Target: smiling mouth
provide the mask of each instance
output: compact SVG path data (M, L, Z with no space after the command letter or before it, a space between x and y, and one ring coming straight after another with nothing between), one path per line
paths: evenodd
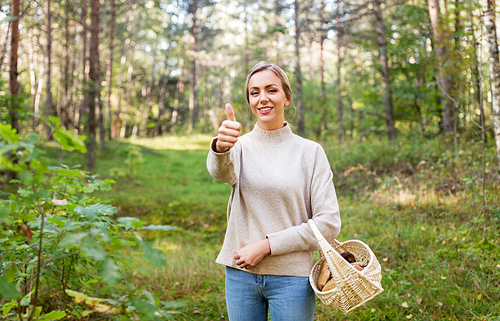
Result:
M266 107L257 108L259 109L257 110L264 112L269 111L273 109L273 107L266 106Z

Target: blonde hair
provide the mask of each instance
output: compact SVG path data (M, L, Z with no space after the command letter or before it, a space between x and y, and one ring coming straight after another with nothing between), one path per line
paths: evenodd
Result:
M250 71L247 76L244 87L246 99L247 103L249 103L249 92L248 88L249 82L252 76L260 71L269 70L273 71L280 80L286 97L289 101L289 104L291 104L293 99L292 95L292 91L291 87L290 82L285 72L278 66L265 61L261 61L254 66Z

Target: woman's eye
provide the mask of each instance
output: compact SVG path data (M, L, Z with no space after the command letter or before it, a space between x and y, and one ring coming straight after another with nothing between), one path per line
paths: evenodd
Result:
M253 97L254 96L258 94L258 92L254 91L250 93Z
M277 91L276 89L270 89L269 92L274 93L278 92Z

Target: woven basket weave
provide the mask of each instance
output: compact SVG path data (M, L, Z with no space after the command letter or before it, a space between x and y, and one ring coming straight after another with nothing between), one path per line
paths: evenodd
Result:
M322 235L313 221L308 221L318 241L320 248L320 258L314 265L311 271L309 278L310 283L317 296L322 303L333 308L341 311L346 314L370 300L383 291L381 284L382 277L380 264L368 245L358 240L350 240L340 243L336 239L332 245L327 242ZM318 288L317 283L320 272L321 263L326 260L335 284L335 288L325 292L321 292ZM356 260L362 262L366 265L362 271L357 270L339 254L347 251L355 256Z

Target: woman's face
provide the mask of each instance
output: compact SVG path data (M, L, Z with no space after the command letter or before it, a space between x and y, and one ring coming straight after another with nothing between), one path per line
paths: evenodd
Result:
M263 70L252 75L248 84L250 108L258 120L258 125L261 129L268 130L275 130L283 127L284 121L284 109L290 102L286 96L280 79L272 70Z

